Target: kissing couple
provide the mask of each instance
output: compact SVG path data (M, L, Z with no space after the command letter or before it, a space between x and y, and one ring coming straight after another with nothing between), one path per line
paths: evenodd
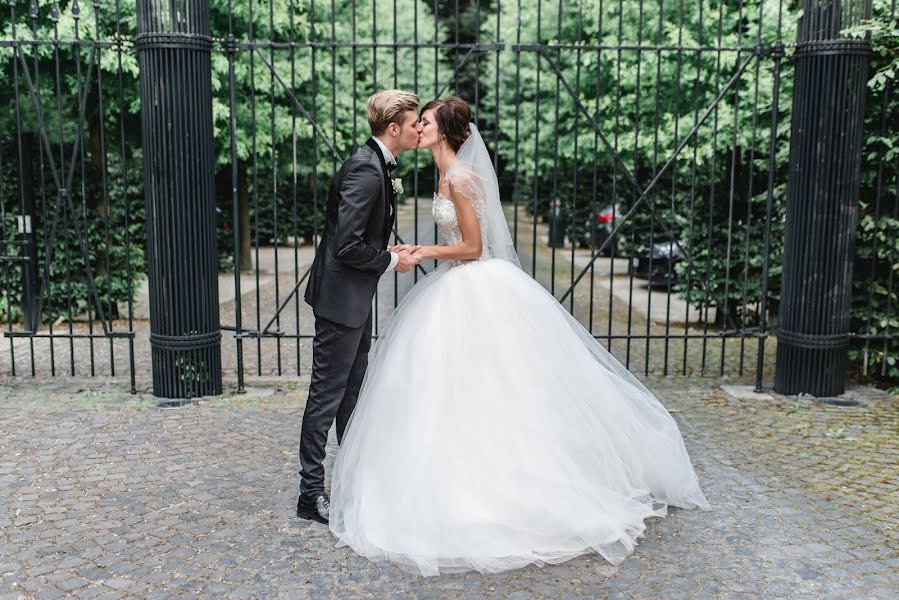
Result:
M312 378L301 428L299 517L327 523L339 543L374 561L390 561L414 573L428 575L465 570L496 572L534 564L557 563L593 551L616 565L632 552L648 517L665 515L668 506L709 509L677 425L661 403L539 284L521 269L503 210L493 162L465 101L456 96L432 101L420 108L416 94L390 89L371 96L365 105L372 136L338 171L331 181L324 232L317 250L305 296L315 315ZM428 149L439 176L432 212L442 244L387 246L396 215L396 199L390 175L401 152ZM392 270L407 272L425 258L442 261L439 267L415 284L390 317L370 362L372 302L380 276ZM328 433L335 421L339 446L327 495L323 463Z

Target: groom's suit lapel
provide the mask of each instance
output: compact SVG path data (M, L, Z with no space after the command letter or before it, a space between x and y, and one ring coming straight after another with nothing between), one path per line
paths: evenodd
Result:
M369 138L366 143L373 151L377 157L382 170L384 186L384 197L386 205L385 209L387 217L385 225L386 235L388 235L393 223L394 216L396 211L395 203L396 199L390 182L390 178L384 158L383 154L378 144L373 138Z

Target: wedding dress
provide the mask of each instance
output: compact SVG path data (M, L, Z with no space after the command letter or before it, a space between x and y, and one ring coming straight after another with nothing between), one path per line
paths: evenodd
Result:
M482 229L483 253L479 261L446 262L415 285L398 306L377 343L357 405L336 458L332 478L330 526L339 543L374 561L389 560L412 572L427 575L470 569L492 573L531 564L557 563L594 550L615 565L632 552L648 517L665 515L667 506L708 508L677 425L657 399L586 331L545 289L520 269L500 205L495 173L475 125L446 176L473 201ZM445 244L461 243L461 234L452 201L437 193L433 206L434 218Z

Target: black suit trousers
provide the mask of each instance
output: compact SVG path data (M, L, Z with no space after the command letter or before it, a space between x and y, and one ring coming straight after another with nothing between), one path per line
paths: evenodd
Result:
M372 316L371 311L364 325L357 328L348 327L317 316L315 322L315 336L313 342L313 359L312 378L302 423L300 445L301 479L300 494L310 499L325 490L325 474L323 464L328 433L335 420L338 444L342 441L349 420L355 407L368 363L368 354L371 346Z

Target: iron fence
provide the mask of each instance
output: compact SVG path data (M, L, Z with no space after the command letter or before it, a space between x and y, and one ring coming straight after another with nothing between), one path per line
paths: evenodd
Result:
M311 363L312 315L301 298L323 212L329 176L367 138L363 101L376 89L400 86L428 99L456 93L469 100L496 164L508 219L524 268L558 298L605 346L637 373L751 374L758 385L772 374L780 295L790 128L793 111L793 58L800 14L797 3L774 1L533 2L425 1L242 3L210 2L212 114L223 370L242 388L246 377L303 375ZM47 372L86 373L130 373L132 387L149 368L149 328L132 301L145 287L143 185L138 170L141 156L135 7L118 2L41 3L12 1L2 25L4 134L0 140L6 345L0 368L10 374ZM425 152L401 155L398 170L408 192L395 229L396 242L434 243L437 235L428 211L437 176ZM433 267L430 263L413 274L384 276L374 306L376 335L407 289ZM876 177L874 201L861 207L877 219L899 205L885 175ZM873 332L870 318L864 333L868 345L892 340L891 325ZM888 259L887 243L874 239L871 252ZM202 292L199 283L181 290L184 300ZM31 216L30 232L16 220Z
M2 291L8 344L3 369L13 375L21 373L23 361L33 377L39 372L97 375L100 352L108 362L108 373L114 376L123 370L117 348L125 344L126 366L134 364L134 326L131 294L142 266L136 259L143 242L133 236L139 218L134 209L140 198L128 193L136 178L127 163L131 125L126 118L113 117L127 115L124 82L131 50L118 5L102 20L99 1L89 5L7 1L0 49L3 59L3 134L0 143L2 166ZM134 388L134 368L126 368Z

